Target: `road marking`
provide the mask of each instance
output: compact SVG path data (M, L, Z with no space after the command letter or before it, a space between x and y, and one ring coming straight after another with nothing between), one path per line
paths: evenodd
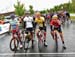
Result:
M42 54L43 55L57 55L55 54L60 55L75 55L75 52L71 52L69 53L0 53L0 55L23 55L27 54L27 55L31 54L36 55Z

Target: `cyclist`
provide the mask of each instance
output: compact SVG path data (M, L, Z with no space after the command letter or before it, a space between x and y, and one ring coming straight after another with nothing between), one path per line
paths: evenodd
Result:
M50 21L51 30L51 34L53 38L54 39L55 39L54 35L54 31L55 29L59 32L63 46L64 49L66 49L64 41L63 35L61 27L61 23L60 20L59 20L57 15L54 15L52 18L51 23Z
M32 49L33 47L33 40L34 42L33 37L33 18L34 17L30 16L30 13L26 13L26 15L23 20L24 22L24 27L26 30L26 31L30 32L31 35L29 40L32 40Z
M15 18L15 15L13 14L9 17L11 17L10 26L9 30L10 29L12 33L13 38L15 33L16 33L19 39L20 43L20 48L24 47L22 45L22 43L19 30L18 26L18 22Z
M5 22L2 20L0 20L0 24L4 24Z
M22 32L23 26L22 22L22 18L20 16L18 19L18 24L20 32Z
M46 37L46 27L45 22L45 18L41 16L40 12L38 12L36 13L35 24L38 24L40 30L44 30L44 46L47 46ZM38 36L39 30L37 33L37 38Z

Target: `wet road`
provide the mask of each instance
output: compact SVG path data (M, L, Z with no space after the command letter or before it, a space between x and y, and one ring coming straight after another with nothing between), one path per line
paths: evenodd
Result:
M40 53L58 53L58 54L51 54L49 55L49 54L42 54L40 55L40 54L34 54L34 55L32 55L31 54L26 56L25 56L25 54L24 54L24 50L19 50L19 51L17 51L17 53L21 53L21 54L19 54L18 55L11 51L9 47L9 44L11 39L11 35L5 34L4 35L0 35L0 57L75 57L75 55L74 54L63 54L63 53L72 53L72 52L75 52L75 43L74 43L75 42L75 23L71 23L69 26L67 25L62 26L62 29L63 29L64 39L65 40L65 44L67 48L66 50L63 50L61 40L60 38L58 39L58 52L56 48L54 40L52 38L50 34L50 27L49 26L47 26L47 43L48 43L48 47L44 47L42 46L40 49L41 51L39 51L39 48L38 48L38 41L37 41L37 37L35 37L35 42L34 42L34 49L32 49L31 48L29 49L28 53L39 53L40 52ZM59 54L60 52L61 54ZM31 43L30 43L31 44ZM31 47L31 46L30 46Z

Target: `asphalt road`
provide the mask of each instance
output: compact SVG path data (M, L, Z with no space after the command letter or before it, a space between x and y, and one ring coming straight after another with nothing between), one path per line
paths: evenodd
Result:
M6 34L0 35L0 57L75 57L75 55L72 53L75 53L75 42L74 44L75 38L75 23L70 23L72 24L68 25L67 24L62 26L62 28L64 36L65 44L67 48L65 51L62 47L62 43L60 37L58 40L58 47L56 50L55 42L52 38L50 32L50 28L48 24L47 27L47 39L48 47L46 47L42 46L39 51L38 45L38 41L36 40L38 40L36 36L35 38L34 45L34 49L32 49L30 48L28 51L28 53L47 53L45 54L30 54L25 56L24 52L25 54L25 51L24 50L20 50L15 53L10 50L9 45L11 39L11 35ZM30 47L31 47L31 43L30 44L29 48ZM18 54L19 53L21 54ZM48 54L49 53L51 54Z

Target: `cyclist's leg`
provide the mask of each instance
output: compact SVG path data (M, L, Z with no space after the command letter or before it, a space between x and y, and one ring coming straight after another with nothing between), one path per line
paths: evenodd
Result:
M25 30L29 31L30 39L34 38L33 37L33 32L32 34L33 28L28 28Z
M64 49L65 47L66 49L65 44L63 34L60 26L58 29L58 33L59 32L61 39Z
M32 42L32 49L34 47L34 43L33 34L33 28L30 28L30 33L32 34L30 34Z
M60 26L58 29L58 33L59 32L63 45L64 43L64 39L63 34Z
M44 33L44 41L46 41L46 27L47 26L43 27Z
M44 46L47 46L48 45L46 39L46 27L47 26L43 27L44 33Z
M14 35L16 32L16 30L12 30L12 36L14 39Z
M16 33L18 37L20 44L20 48L22 48L22 43L20 35L20 31L18 30Z
M36 34L39 41L43 40L41 39L42 35L40 34L41 30L41 27L40 27L36 30Z
M30 39L28 39L32 41L32 49L33 47L33 40L34 42L33 38L33 34L32 30L33 32L33 27L31 28L27 28L27 31L31 32L30 33L30 37L29 35Z
M54 40L54 29L53 31L52 26L50 26L51 31L51 35Z

